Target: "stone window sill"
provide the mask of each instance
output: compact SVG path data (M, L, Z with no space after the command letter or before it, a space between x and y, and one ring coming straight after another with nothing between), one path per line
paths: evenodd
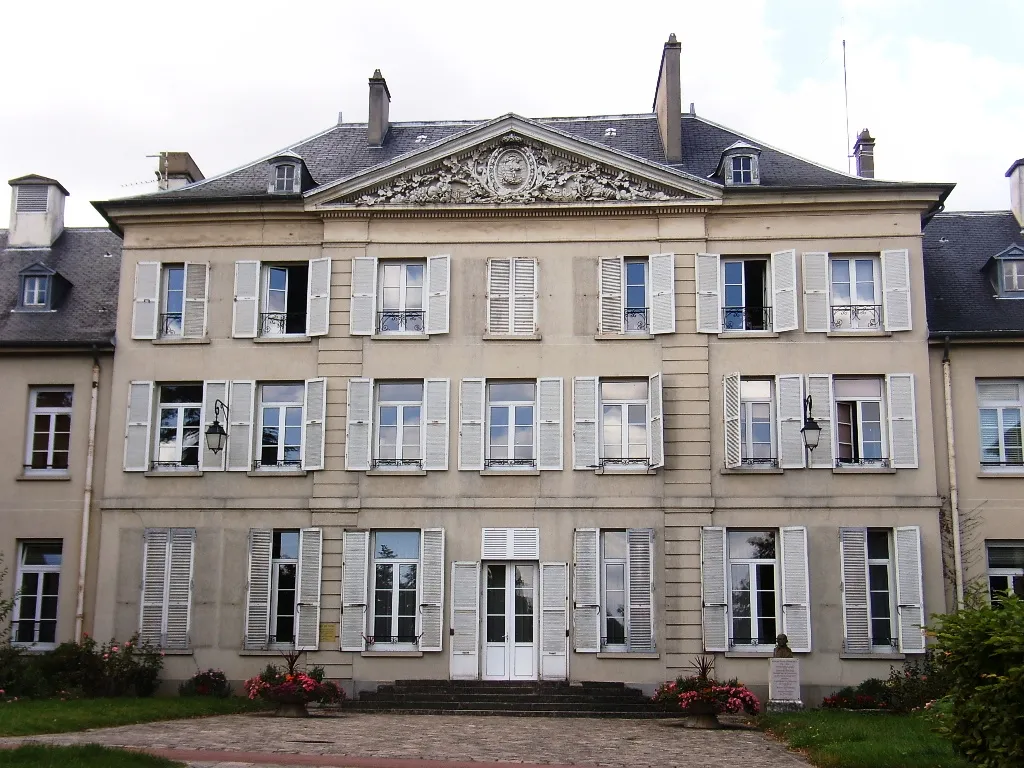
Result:
M404 341L418 341L427 340L431 337L427 334L386 333L382 334L378 333L370 335L371 340Z
M274 470L251 470L246 473L248 477L307 477L307 470L284 470L280 471Z
M15 477L16 481L70 481L72 476L68 473L48 473L44 472L34 473L21 473Z
M196 338L186 337L165 337L152 340L153 345L183 345L210 344L211 341L209 337Z
M421 651L362 651L360 655L365 658L416 658L423 657L424 653Z
M647 333L625 333L611 334L601 333L595 334L594 339L598 341L622 341L649 340L654 338L654 335Z
M493 334L485 332L481 338L485 341L538 341L542 340L542 336L539 332L531 334Z
M891 337L893 332L884 330L851 330L847 331L827 331L827 337L839 338L844 337L853 338L862 337Z
M621 468L608 468L600 469L595 470L595 475L656 475L658 471L654 468L641 468L637 469Z
M193 656L193 649L162 649L163 654L166 656Z
M724 653L725 658L746 659L755 659L774 658L774 649L770 650L760 651L728 651Z
M1012 470L1003 470L993 469L991 470L982 470L977 474L977 478L1024 478L1024 470L1010 469Z
M238 656L249 657L281 657L282 652L286 652L291 649L285 649L243 649L238 651Z
M376 469L365 471L366 476L378 477L393 476L425 476L428 471L420 469L398 469L394 470Z
M200 470L181 471L169 470L159 471L161 470L151 470L144 473L144 477L157 477L161 478L180 477L185 477L189 478L202 477L204 473Z
M731 468L723 467L719 472L724 475L780 475L784 473L784 469L777 467L747 467Z
M540 475L541 471L535 468L523 469L510 469L493 468L480 471L480 476L536 476Z
M660 658L660 653L656 652L651 653L643 652L614 652L602 651L597 654L597 659L622 660L655 660Z
M264 336L256 337L252 340L256 343L310 343L313 339L307 335L284 335L280 336Z
M893 468L879 467L836 467L832 468L833 474L896 474L897 470Z
M752 339L779 338L779 333L772 331L767 330L763 331L724 331L717 334L719 339Z
M844 660L873 660L892 661L905 660L905 654L899 653L841 653L840 658Z

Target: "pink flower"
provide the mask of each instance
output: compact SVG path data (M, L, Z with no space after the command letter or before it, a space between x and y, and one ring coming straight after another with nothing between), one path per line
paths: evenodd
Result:
M105 653L103 655L103 659L106 660L110 659L109 658L109 654Z
M165 656L165 653L162 649L160 652L160 656L163 657Z
M114 653L118 653L119 651L119 647L116 645L115 645L111 647L111 652Z

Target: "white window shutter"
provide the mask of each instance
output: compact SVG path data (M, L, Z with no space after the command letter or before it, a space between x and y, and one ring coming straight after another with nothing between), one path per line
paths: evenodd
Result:
M621 334L624 330L624 299L623 295L624 285L624 260L622 256L604 256L599 258L599 332L603 334Z
M831 326L830 307L829 256L828 252L805 252L803 256L804 332L828 332Z
M596 528L578 528L574 531L573 554L573 646L576 653L599 653L601 645L600 566L600 531Z
M310 259L308 272L306 334L311 337L327 335L329 331L330 301L332 270L330 258Z
M418 582L419 594L420 629L418 642L420 651L440 652L442 648L444 577L445 567L445 532L443 528L429 528L421 530L420 540L421 544Z
M575 377L573 383L573 469L595 470L598 466L598 391L599 383L597 377Z
M376 312L377 259L370 257L355 257L352 261L350 308L350 335L372 335L377 327Z
M654 562L653 529L628 529L627 534L628 560L627 635L629 652L653 652L655 648L654 615L653 593L654 587Z
M882 280L884 329L890 331L907 331L912 330L909 251L905 249L881 251L881 276Z
M139 633L141 639L162 648L165 640L166 590L170 528L148 528L144 533L143 569Z
M799 327L796 292L797 286L796 251L792 249L771 254L771 264L773 299L772 314L773 331L777 333L795 330Z
M503 334L508 334L512 332L512 259L491 259L488 263L487 314L487 332L494 335Z
M567 676L568 638L568 612L567 608L569 575L567 563L541 562L540 567L540 679L545 680L565 680Z
M271 595L271 567L273 534L271 529L250 529L249 534L248 580L244 645L246 649L264 649L268 647L270 630L269 623Z
M123 471L147 471L149 467L150 445L150 425L153 414L152 405L154 383L150 381L131 381L129 388L129 393L126 411L126 423Z
M189 631L193 581L194 542L196 532L194 528L171 528L170 532L167 612L164 647L171 649L187 649L190 644Z
M781 569L782 631L788 635L790 648L796 652L810 652L812 648L811 635L808 549L806 528L801 525L781 528Z
M538 466L539 470L561 470L563 466L562 423L563 399L562 378L540 378L537 383L538 389Z
M189 262L184 265L184 294L182 328L182 336L189 338L202 338L206 336L208 304L209 263L205 263Z
M450 255L438 255L427 258L427 266L426 285L428 294L427 303L426 332L430 334L445 334L449 332L450 303Z
M351 378L348 382L346 428L345 466L348 471L368 471L372 466L372 423L373 401L373 378Z
M158 337L159 303L161 267L160 262L139 262L136 266L133 300L132 339L154 339Z
M869 653L871 649L870 627L868 607L867 528L840 528L840 546L842 577L842 594L844 639L843 650L848 653Z
M230 382L230 410L228 416L230 423L227 440L227 469L233 471L247 471L251 469L253 444L252 434L256 395L256 385L254 381L239 380Z
M481 378L466 378L461 381L460 395L459 470L484 470L484 455L485 403L486 381Z
M318 528L302 528L300 532L298 566L297 595L295 635L295 650L314 651L319 648L319 631L322 567L322 530Z
M481 528L481 560L505 560L512 559L511 528Z
M813 451L809 452L809 464L811 468L832 469L834 465L834 430L832 426L833 422L833 386L831 374L812 374L807 376L807 392L812 400L811 416L818 424L821 429L818 446Z
M459 561L452 564L451 646L450 653L450 674L453 679L477 679L479 675L479 639L480 561Z
M261 265L259 261L244 260L235 262L233 316L232 325L233 331L232 335L236 338L255 338L258 334L258 320Z
M662 254L650 254L649 259L650 289L651 296L650 323L650 334L663 334L674 333L676 324L675 297L675 269L673 252Z
M513 266L514 272L512 284L513 293L512 310L513 314L512 333L518 335L530 335L537 332L537 300L538 296L537 279L538 264L534 259L517 258L513 260Z
M720 254L698 253L696 257L695 280L696 278L697 331L704 333L720 333L722 328L722 316L720 292Z
M925 652L922 557L921 552L920 529L916 526L896 527L894 532L896 559L896 581L898 625L900 653L921 653Z
M742 463L742 435L740 419L741 402L740 391L741 380L739 372L723 376L724 425L724 455L726 468L739 468Z
M204 381L204 389L201 422L200 445L200 470L205 471L224 471L227 452L225 444L217 454L210 450L205 437L206 432L215 420L215 403L219 400L222 405L227 405L228 397L228 381ZM217 420L227 433L228 427L228 413L222 409Z
M369 532L364 530L346 530L343 534L343 563L341 633L340 650L345 651L362 651L366 649L365 640L368 581L369 569Z
M703 642L705 651L727 651L729 642L727 602L727 584L726 529L722 527L703 527L701 534L701 583Z
M890 460L892 468L918 468L918 449L914 374L907 374L890 374L886 376L886 387L888 402Z
M510 559L517 560L539 560L539 528L510 528L509 530L510 543L509 547Z
M649 447L648 460L651 468L664 467L664 448L662 374L658 373L649 376L648 403L649 428L648 433Z
M778 464L782 469L801 468L806 467L806 451L801 431L803 424L804 385L802 375L787 374L776 376L777 418Z
M448 470L449 433L448 426L449 421L450 379L425 379L424 384L424 470Z
M327 403L327 390L326 378L308 379L305 383L303 416L304 420L302 469L307 470L319 470L324 468L325 440L325 419Z

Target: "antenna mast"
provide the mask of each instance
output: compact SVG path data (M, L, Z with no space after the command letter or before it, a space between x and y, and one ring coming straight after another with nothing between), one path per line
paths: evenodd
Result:
M845 118L846 126L846 147L848 163L848 173L852 173L851 158L852 158L851 149L851 141L849 125L849 109L848 96L847 73L846 50L846 40L842 39L843 63L844 89Z

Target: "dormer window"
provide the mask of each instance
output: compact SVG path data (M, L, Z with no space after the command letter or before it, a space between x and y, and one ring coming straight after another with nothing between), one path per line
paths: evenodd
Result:
M731 184L752 184L754 177L754 159L752 156L740 155L731 158Z
M290 164L279 165L275 168L274 185L274 191L278 193L291 193L295 191L295 166Z
M721 178L727 186L747 186L760 184L759 163L760 149L742 141L737 141L723 151L718 168L712 176Z
M1005 299L1019 299L1024 300L1024 247L1016 244L1012 244L989 259L982 269L991 285L995 296Z
M47 308L49 301L50 289L49 291L50 276L46 275L28 275L23 277L22 306L28 309L43 309Z
M609 127L604 129L604 135L606 138L613 137L617 137L617 129L615 128Z
M284 195L301 193L315 185L315 181L311 177L301 156L290 150L286 151L268 160L268 172L267 193L272 194L279 194Z
M1002 288L1005 293L1018 293L1024 299L1024 259L1006 260L1002 262Z
M22 185L17 187L16 198L16 213L45 213L48 208L48 187L43 185Z

